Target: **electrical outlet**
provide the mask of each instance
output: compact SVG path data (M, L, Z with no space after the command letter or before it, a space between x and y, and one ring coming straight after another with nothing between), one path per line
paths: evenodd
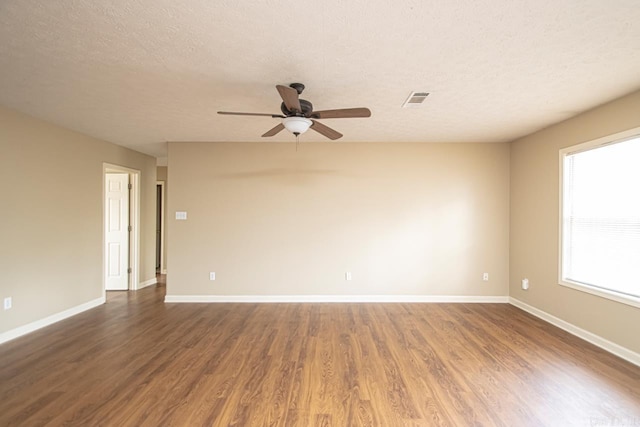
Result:
M215 281L216 279L216 273L214 272L210 272L210 276L209 276L211 281Z
M523 278L525 279L522 279L522 289L524 290L528 290L529 288L529 280L527 278Z
M345 275L345 280L350 281L352 280L352 276L351 272L346 272Z
M487 272L483 273L483 277L482 280L485 281L489 281L489 273L485 273Z
M12 308L12 297L8 297L4 298L4 310L8 310Z

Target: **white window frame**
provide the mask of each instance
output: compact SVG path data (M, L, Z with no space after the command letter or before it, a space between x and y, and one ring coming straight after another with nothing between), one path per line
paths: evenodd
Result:
M558 242L559 246L558 283L563 286L629 305L637 307L640 307L640 298L629 295L568 280L563 279L563 258L564 220L563 216L564 188L564 160L567 155L579 153L611 144L623 142L630 139L640 137L640 127L621 132L583 143L564 148L559 151L559 235Z

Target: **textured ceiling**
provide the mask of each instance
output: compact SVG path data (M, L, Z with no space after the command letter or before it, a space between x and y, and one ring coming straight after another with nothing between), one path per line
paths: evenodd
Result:
M0 104L39 118L158 157L166 156L166 141L260 141L260 135L277 124L276 118L218 116L216 110L278 112L280 100L274 86L299 81L308 86L302 97L311 101L316 110L367 106L373 111L370 119L328 119L323 122L346 135L339 141L495 142L512 140L640 88L640 3L636 0L477 0L405 0L298 1L127 0L24 0L0 2ZM420 109L400 108L411 90L432 92ZM311 130L300 138L303 142L327 140ZM282 132L272 140L293 142L293 135Z

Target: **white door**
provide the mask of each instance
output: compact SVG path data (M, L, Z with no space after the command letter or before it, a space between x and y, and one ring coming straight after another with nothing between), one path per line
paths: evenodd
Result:
M128 290L129 249L129 175L125 173L109 173L104 175L106 185L105 192L106 196L105 205L105 226L106 234L105 239L106 273L105 286L106 290Z

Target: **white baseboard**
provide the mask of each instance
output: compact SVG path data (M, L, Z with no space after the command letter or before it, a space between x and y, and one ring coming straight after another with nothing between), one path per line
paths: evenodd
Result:
M505 296L439 296L417 295L165 295L165 303L509 303L509 297Z
M163 269L161 272L161 274L166 275L167 273L167 269Z
M509 303L537 317L562 329L578 337L638 366L640 366L640 354L603 338L599 336L554 316L544 311L529 305L510 296Z
M139 283L139 284L137 288L139 290L148 286L154 285L157 284L157 278L153 278Z
M55 314L8 331L0 334L0 344L22 336L70 317L85 311L96 307L106 302L105 296L103 296Z

